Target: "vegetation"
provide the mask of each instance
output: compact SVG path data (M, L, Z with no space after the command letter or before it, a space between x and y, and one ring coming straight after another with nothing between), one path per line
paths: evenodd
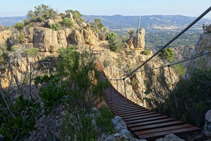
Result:
M181 75L182 76L186 75L185 74L185 69L181 64L177 64L172 66L176 72L177 73Z
M91 25L92 29L98 32L100 31L98 30L104 27L104 26L100 19L98 18L97 17L94 21L94 22L91 23Z
M190 74L190 78L188 79L181 79L177 84L174 90L174 92L176 96L178 105L178 109L180 117L178 117L177 110L175 104L173 91L168 94L168 98L163 102L160 103L155 100L154 104L158 105L157 106L156 110L161 112L165 115L178 119L182 120L183 122L195 125L202 127L204 124L204 116L211 106L211 92L210 94L211 88L210 89L211 81L211 70L200 70L194 69Z
M130 29L128 32L129 35L132 35L134 32L134 30Z
M24 26L23 23L17 23L13 26L16 28L20 30L22 30Z
M143 51L142 54L147 55L151 54L150 53L150 50L147 49Z
M116 35L118 34L116 34L112 32L113 33L108 33L107 36L107 38L109 42L109 46L110 50L117 52L118 51L122 49L124 45L123 40L123 39L118 36Z
M23 43L25 38L25 34L22 32L23 33L19 33L21 34L17 36L17 42L19 43Z
M78 21L83 22L85 20L82 18L82 14L80 14L80 12L76 10L75 11L71 10L67 10L64 12L69 13L71 13L72 14L74 19Z
M42 4L40 5L37 7L38 6L33 7L35 8L34 13L32 10L28 11L27 18L28 18L30 22L42 22L47 19L54 18L57 14L56 10L55 12L54 9L50 8L49 7L49 6Z
M28 49L24 50L24 53L28 55L32 55L37 54L39 53L39 49L37 48L30 48L32 49Z
M4 29L4 28L0 22L0 31L3 31Z
M71 19L66 17L66 18L63 19L62 24L70 28L73 27L74 24L72 20Z
M23 21L25 26L29 24L30 22L30 21L26 19Z
M51 29L56 30L60 30L61 29L61 25L58 23L54 24L51 24L49 25Z
M18 48L16 46L12 46L11 49L11 51L14 51Z
M159 55L161 58L166 60L170 62L172 62L174 59L174 50L171 48L167 48L163 50L162 50L160 54Z
M0 95L0 109L6 109L0 112L0 133L4 138L6 140L32 140L30 139L38 140L42 139L47 140L71 140L75 138L82 141L93 140L97 140L98 136L104 133L113 133L114 129L111 120L114 116L110 110L106 107L102 107L99 111L94 108L96 106L103 100L103 92L109 85L108 81L100 80L100 74L95 59L92 55L92 51L84 51L83 56L76 52L74 47L72 48L68 47L65 49L63 48L59 50L58 65L58 70L55 75L51 75L37 76L35 79L31 78L33 72L25 72L26 76L24 79L19 82L17 78L15 82L17 86L17 90L7 91L1 88ZM32 83L37 87L29 86L36 90L32 93L27 85ZM34 52L33 49L25 50L25 54L32 54L29 52ZM62 118L62 124L59 117L62 117L62 112L65 112L65 118ZM59 135L56 132L59 128L61 131ZM7 104L14 99L15 101L9 104ZM96 125L92 122L95 118ZM45 61L49 59L43 58L41 59ZM15 69L10 63L11 69ZM13 74L12 76L17 76L17 74ZM97 83L93 81L97 79ZM46 128L42 128L44 124ZM60 123L63 125L57 124L54 123ZM38 94L34 94L35 91Z

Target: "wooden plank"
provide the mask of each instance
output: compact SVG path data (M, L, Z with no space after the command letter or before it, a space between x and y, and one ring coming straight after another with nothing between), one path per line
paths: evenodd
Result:
M192 127L192 125L188 124L181 124L183 125L169 126L171 127L160 128L148 130L141 131L135 132L136 135L140 135L149 134L153 133L166 131L171 130L184 128L188 127Z
M138 127L131 128L131 129L133 132L138 131L140 131L150 129L161 127L166 127L176 125L182 124L182 122L180 121L170 121L172 122L161 123L157 124L149 125Z
M168 118L167 116L157 116L159 117L154 117L145 119L139 120L139 123L142 122L152 121L161 119Z
M138 113L136 112L142 111L142 110L137 109L134 110L130 109L131 110L127 109L121 109L121 113L126 113L124 114L131 113ZM118 112L118 110L117 109L113 109L111 108L112 111ZM150 111L144 110L143 111L150 112L152 111Z
M139 123L140 120L154 117L163 116L160 114L152 114L154 115L149 115L140 117L140 119L134 120L130 120L130 124L137 123ZM124 121L128 124L129 124L129 121Z
M113 110L112 108L113 112L118 113L120 114L118 115L125 116L123 117L127 116L128 113L131 113L129 114L134 116L140 114L148 113L152 113L152 111L141 111L141 110L137 112L133 112L129 111L131 112L124 111L118 110L120 111L117 110ZM154 111L154 113L155 113L155 112Z
M153 111L145 109L137 109L127 108L123 108L125 109L118 107L120 108L110 107L113 111L118 111L118 110L122 112L123 113L131 112L132 114L133 111L137 112L138 111L149 112L153 112Z
M137 117L125 119L123 120L127 121L131 120L131 121L140 119L147 118L147 116L139 116L141 117ZM149 117L150 115L161 116L161 114L159 114L155 113L157 114L150 114Z
M138 113L134 115L131 115L131 113L128 117L127 115L121 118L125 119L138 117L147 115L156 114L156 112L148 112L146 113L139 113L141 114Z
M172 118L167 118L165 119L157 120L145 122L138 123L131 125L127 125L130 127L135 127L140 126L149 125L157 123L162 123L172 121L176 121Z
M172 133L176 134L181 133L185 133L195 131L200 131L201 129L197 127L193 127L195 126L191 127L183 128L180 129L172 130L161 132L153 133L151 134L139 135L139 138L147 139L150 138L157 138L162 137L168 134Z

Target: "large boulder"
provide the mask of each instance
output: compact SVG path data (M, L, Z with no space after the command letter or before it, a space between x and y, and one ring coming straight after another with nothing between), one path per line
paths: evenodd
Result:
M49 52L53 49L55 51L56 51L61 47L67 47L67 44L65 32L63 30L55 31L51 29L47 28L39 27L35 27L33 31L33 46L39 48L39 51L42 52Z
M133 42L134 38L134 35L130 35L129 39L128 39L127 43L129 46L129 48L134 48Z
M91 30L83 30L83 34L85 43L91 45L91 46L95 46L96 44L97 38L95 33Z
M112 121L114 125L115 130L118 132L119 132L124 129L127 129L127 127L125 123L120 116L115 116L115 117Z
M205 115L205 125L203 131L205 134L210 135L211 135L211 110L207 111L207 113Z
M164 138L156 139L156 141L186 141L182 139L171 133L171 134L166 135Z
M206 29L207 33L211 33L211 23Z
M69 36L69 40L71 40L71 43L74 44L78 45L79 44L83 42L83 37L80 32L79 30L73 30Z
M3 30L5 31L1 31L0 34L0 44L2 44L6 42L8 38L9 39L12 35L12 34L10 30Z

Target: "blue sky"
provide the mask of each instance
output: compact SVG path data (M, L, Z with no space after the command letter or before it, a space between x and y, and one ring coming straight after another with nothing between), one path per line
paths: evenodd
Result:
M4 0L0 5L0 17L15 16L25 16L29 10L33 10L35 6L42 4L48 5L56 10L60 13L68 9L77 10L83 14L90 15L113 15L117 14L124 15L136 15L140 16L145 15L180 15L191 16L195 17L199 15L209 7L211 6L211 0L154 0ZM205 17L211 19L211 13Z

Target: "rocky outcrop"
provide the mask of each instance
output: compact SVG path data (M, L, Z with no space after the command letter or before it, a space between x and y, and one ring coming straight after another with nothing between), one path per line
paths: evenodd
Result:
M141 28L138 35L138 32L135 37L132 33L130 36L127 42L127 44L129 45L129 49L130 48L134 49L132 48L141 49L143 50L145 46L145 29Z
M170 75L168 68L158 69L156 69L152 71L148 70L149 71L139 71L144 69L146 70L151 68L155 68L166 65L159 57L155 57L145 65L137 72L130 78L126 78L125 80L126 92L125 91L124 82L123 80L119 81L110 81L110 82L116 90L117 90L124 96L135 103L141 106L143 106L147 108L150 108L154 105L149 105L147 101L143 98L148 98L155 99L161 102L165 100L167 93L166 93L168 89L172 89L171 84L175 84L177 83L179 79L179 75L175 73L175 71L171 68L169 68L171 73ZM111 52L108 50L104 52L102 56L104 56L103 60L105 60L109 62L110 66L104 69L104 71L108 79L117 79L125 77L127 73L125 72L132 70L133 70L152 56L152 54L146 55L141 54L142 50L135 50L135 53L132 55L128 55L123 51L117 56L116 56ZM119 59L119 63L114 60ZM171 74L172 80L171 82L170 76ZM110 56L109 58L106 56ZM117 66L121 66L120 68Z
M5 31L1 31L0 34L0 44L2 44L6 42L8 38L9 39L12 35L12 32L9 30L3 30Z
M189 61L187 64L185 77L189 77L190 71L194 68L202 70L206 70L210 68L211 68L211 54L209 54L204 56L203 56ZM194 57L211 51L211 33L203 33L200 37L196 45L194 51L193 49L192 56L190 57Z
M145 45L145 29L141 28L139 34L140 35L136 35L133 41L134 47L140 49L144 49Z
M83 35L85 43L89 45L94 46L96 45L97 38L95 32L94 32L91 30L83 30Z
M164 138L156 139L156 141L186 141L182 139L171 133L171 134L166 135Z
M207 113L205 115L205 125L203 129L203 133L207 135L211 136L211 110L207 111Z

